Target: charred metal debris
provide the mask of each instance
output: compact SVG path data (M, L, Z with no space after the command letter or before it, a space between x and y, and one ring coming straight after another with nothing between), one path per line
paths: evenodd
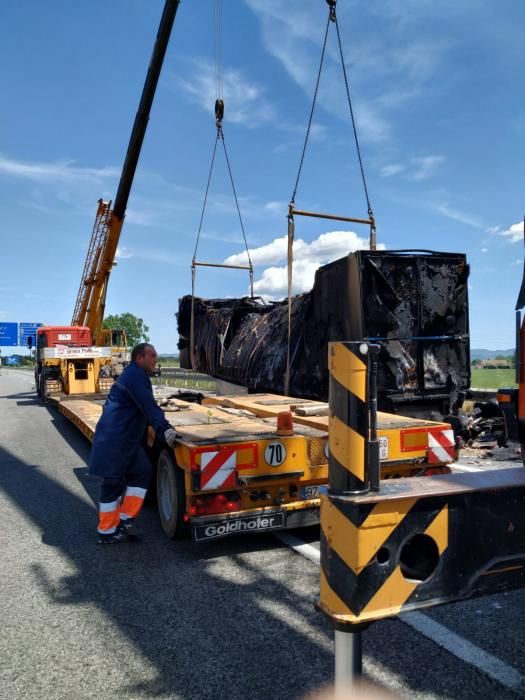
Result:
M338 340L369 340L380 344L378 395L379 409L414 416L454 413L462 403L470 383L470 368L467 283L469 270L464 254L402 250L396 251L359 251L319 268L311 291L293 297L291 301L291 352L290 391L291 396L327 401L328 395L328 342ZM181 367L201 371L223 380L247 387L250 392L283 393L287 350L287 301L264 303L261 298L215 299L195 298L194 354L190 356L191 295L181 298L177 315Z

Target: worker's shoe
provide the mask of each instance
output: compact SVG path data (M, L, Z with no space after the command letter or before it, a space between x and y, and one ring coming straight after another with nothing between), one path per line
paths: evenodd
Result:
M131 538L123 531L119 527L114 533L110 534L104 534L98 533L97 544L104 545L121 543L130 541Z
M118 530L124 533L131 538L137 538L142 536L143 532L136 524L133 518L129 518L125 520L121 520L119 525Z

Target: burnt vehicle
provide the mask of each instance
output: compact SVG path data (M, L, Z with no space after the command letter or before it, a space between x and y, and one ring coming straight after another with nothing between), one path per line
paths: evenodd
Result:
M326 401L328 397L328 342L337 340L372 341L380 345L378 384L378 406L380 410L416 417L435 417L453 413L461 404L470 385L470 365L467 285L469 270L464 254L421 250L374 251L360 250L319 268L311 291L291 298L290 377L290 396ZM247 388L251 392L284 393L288 346L288 301L265 304L258 298L194 300L194 335L191 343L191 295L180 299L178 315L179 345L181 367L196 370Z

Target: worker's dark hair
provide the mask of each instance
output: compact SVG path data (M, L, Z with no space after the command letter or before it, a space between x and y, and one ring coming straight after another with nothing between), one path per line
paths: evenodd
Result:
M131 357L131 361L135 361L138 356L144 356L146 348L149 347L154 347L149 343L143 342L145 343L140 343L135 346L132 350Z

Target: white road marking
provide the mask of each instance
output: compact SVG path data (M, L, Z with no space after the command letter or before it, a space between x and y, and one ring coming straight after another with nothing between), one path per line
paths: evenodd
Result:
M483 650L429 617L419 612L412 612L399 615L401 620L458 658L494 679L507 688L521 693L525 692L525 677L515 669L491 654Z
M461 470L462 471L473 472L477 472L484 471L484 468L470 465L464 465L460 463L457 462L450 466L454 469L457 468Z
M412 612L400 615L398 619L461 660L467 664L476 668L497 681L506 688L523 693L525 689L525 677L514 668L492 655L420 612ZM304 542L297 537L287 532L283 532L273 535L279 540L302 556L320 566L320 551L310 544ZM468 471L482 471L472 467Z
M313 546L286 532L281 532L273 536L279 540L302 556L320 566L320 551Z

